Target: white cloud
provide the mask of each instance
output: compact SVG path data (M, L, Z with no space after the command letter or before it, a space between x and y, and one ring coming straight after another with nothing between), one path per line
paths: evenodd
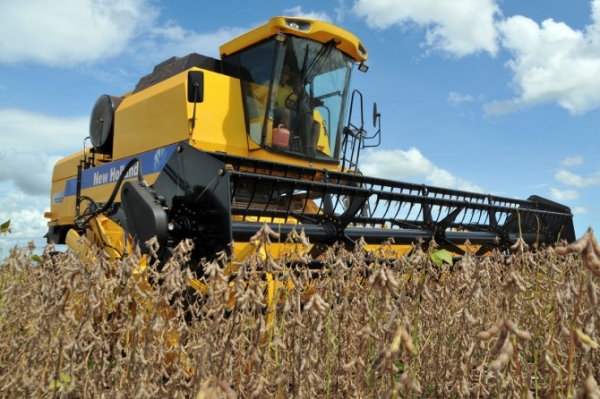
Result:
M54 165L61 157L59 156L49 156L43 153L25 152L19 152L0 150L0 163L2 166L0 169L0 183L5 182L11 182L20 190L24 193L30 195L49 195L51 184L52 172Z
M580 215L588 213L590 213L590 211L588 208L580 206L575 207L571 208L571 211L573 215Z
M287 15L297 17L313 19L329 22L331 22L331 18L324 12L312 11L306 12L299 6L284 10L284 13Z
M364 174L370 176L377 176L394 177L402 179L417 177L423 177L436 167L421 154L419 150L413 147L406 151L400 150L374 150L368 151L361 157L361 169Z
M516 94L513 98L489 102L483 106L486 115L499 115L520 111L540 104L555 103L573 115L583 114L600 106L600 0L591 0L591 24L581 30L575 29L562 22L548 19L540 23L519 14L503 20L496 0L462 0L451 2L440 0L355 0L352 12L364 19L371 28L384 29L394 26L405 28L419 27L426 30L425 46L459 57L485 51L493 56L498 52L498 43L512 56L506 65L513 73L512 86ZM466 101L473 101L472 97L452 92L447 100L454 105Z
M600 0L594 0L592 4L593 10L593 23L584 30L576 30L563 23L548 19L539 24L529 18L522 16L513 16L498 23L502 46L511 53L513 58L505 65L513 71L513 85L518 96L508 100L489 103L483 108L490 115L512 112L543 103L555 103L574 115L581 114L600 106L600 21L599 16Z
M361 158L361 168L362 173L368 176L375 176L384 177L389 179L410 180L417 180L420 182L426 182L434 186L450 188L474 192L483 192L482 188L472 183L454 176L449 172L436 166L419 152L419 150L413 147L406 151L400 150L375 150L367 151Z
M45 244L44 235L47 231L46 219L42 218L45 210L49 210L49 197L35 197L12 191L10 194L0 194L0 224L10 219L11 234L0 236L0 246L1 250L0 257L8 255L8 250L16 245L23 246L27 245L30 241L34 241L36 246L41 249Z
M220 46L247 31L247 29L230 27L222 28L210 33L197 33L193 31L184 29L180 26L170 23L166 25L154 27L151 31L146 40L142 41L136 45L136 50L131 52L132 57L139 57L148 58L148 54L152 55L153 60L159 61L165 60L173 56L184 56L190 53L198 53L216 58L220 58L219 49Z
M566 185L581 188L592 186L600 185L600 176L599 174L589 177L583 177L574 173L564 170L560 170L555 173L555 179L559 182Z
M561 165L566 166L571 166L582 165L584 162L584 158L581 156L574 156L572 157L568 157L564 159L560 162Z
M426 46L449 53L454 56L460 57L483 51L494 55L498 52L497 33L494 24L495 16L501 13L495 0L458 0L454 1L440 0L356 0L353 7L354 13L360 17L364 18L369 26L380 29L385 29L395 25L403 27L415 25L426 29Z
M89 117L78 117L64 118L54 117L17 109L0 109L0 136L3 144L0 150L0 183L11 183L23 193L30 195L48 195L50 189L52 169L55 163L63 156L74 152L83 148L83 139L88 136L89 122Z
M450 104L455 105L457 105L463 102L468 102L473 101L476 99L471 95L463 95L457 92L453 91L451 92L450 92L447 100Z
M89 116L81 117L54 117L19 109L0 109L0 134L3 150L30 151L36 153L41 151L49 153L58 153L67 154L83 147L83 139L89 135Z
M559 202L572 200L577 199L579 198L579 194L577 191L573 190L561 190L553 188L550 188L550 197L554 200Z
M173 56L183 56L193 51L219 58L218 47L246 30L241 28L224 28L206 33L199 33L183 28L171 20L162 24L158 22L159 11L150 0L124 0L116 2L110 2L103 0L57 0L53 2L42 0L30 0L26 1L8 0L0 3L0 63L13 64L25 62L35 62L52 66L60 66L89 65L125 54L133 59L132 65L150 66ZM324 13L314 15L325 17Z
M66 65L97 61L116 56L126 49L132 38L146 30L148 26L152 26L157 15L157 11L148 0L123 0L116 2L97 0L58 0L50 2L45 0L9 0L0 2L0 63L15 63L32 61L55 66Z

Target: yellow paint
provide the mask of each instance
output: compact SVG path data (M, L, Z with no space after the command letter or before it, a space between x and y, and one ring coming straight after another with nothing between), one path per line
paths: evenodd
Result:
M115 113L114 137L113 146L113 159L117 160L188 139L189 135L188 128L187 71L185 71L123 99Z
M326 22L306 18L286 17L274 17L264 24L224 44L220 48L220 53L222 57L236 53L278 33L289 34L301 37L307 37L325 43L331 40L335 40L337 47L358 62L366 61L368 54L365 48L357 37L351 33L341 28ZM306 30L295 29L286 22L299 22L299 25L303 25L308 26Z

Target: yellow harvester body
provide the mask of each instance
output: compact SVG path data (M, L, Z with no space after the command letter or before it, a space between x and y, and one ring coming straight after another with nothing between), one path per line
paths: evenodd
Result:
M519 237L538 244L574 239L570 209L535 196L527 200L517 200L399 182L361 175L358 166L360 150L369 146L369 139L379 140L379 133L368 135L362 123L362 95L350 89L350 75L356 65L363 71L368 52L356 36L330 23L303 18L277 17L220 47L220 59L193 54L159 63L152 73L142 78L133 90L121 96L101 95L91 111L90 136L92 146L59 161L54 168L47 236L50 242L75 244L73 238L85 234L95 244L106 247L109 235L114 256L122 256L135 241L147 255L146 241L155 236L163 251L160 256L168 257L171 249L184 239L194 240L196 260L213 257L222 250L239 261L255 251L254 233L265 224L280 235L267 250L276 258L294 249L301 230L308 237L314 262L318 262L327 247L339 242L352 249L360 238L372 249L387 241L396 257L412 249L416 242L428 243L432 240L455 255L464 254L466 239L481 256L496 248L507 249ZM99 216L111 221L111 231L90 227ZM373 121L378 122L379 114L374 108Z

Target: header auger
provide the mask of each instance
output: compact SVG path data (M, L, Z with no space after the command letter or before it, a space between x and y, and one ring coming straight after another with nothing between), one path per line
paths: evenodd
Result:
M535 195L523 200L394 181L362 175L358 166L361 149L380 144L380 114L374 105L372 118L376 133L368 133L364 127L362 94L350 91L350 77L355 65L363 72L368 54L360 40L345 30L324 22L301 18L277 17L220 47L220 60L196 54L161 62L128 93L121 96L101 95L91 111L90 136L91 146L56 163L53 176L51 211L46 214L49 221L48 241L78 248L80 235L111 253L111 257L121 257L137 243L144 254L150 253L144 242L155 237L160 247L159 258L166 261L177 244L185 239L193 240L195 262L223 252L241 262L256 246L251 237L265 224L283 237L302 229L311 242L312 265L317 265L327 246L342 242L350 250L360 238L374 248L391 238L397 254L408 252L416 242L435 243L459 257L466 251L465 242L481 256L495 249L506 251L520 238L529 244L553 245L562 240L575 241L571 209ZM294 244L283 239L269 248L274 257L290 250Z

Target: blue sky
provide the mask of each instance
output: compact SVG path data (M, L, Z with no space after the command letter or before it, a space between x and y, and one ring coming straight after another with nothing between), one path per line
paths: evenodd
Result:
M276 15L309 16L335 23L359 36L370 52L367 74L355 73L353 87L361 90L367 103L376 101L382 116L383 137L381 146L363 155L361 168L365 174L520 198L536 194L572 207L577 236L588 227L600 226L600 136L597 132L600 122L600 1L516 0L359 0L245 3L229 0L209 4L198 1L121 0L117 2L97 0L2 0L0 6L0 222L11 218L12 235L0 237L3 250L32 241L43 247L46 228L42 213L48 209L52 165L60 158L82 148L93 104L101 94L119 95L128 91L156 64L168 58L194 52L217 57L219 45Z

